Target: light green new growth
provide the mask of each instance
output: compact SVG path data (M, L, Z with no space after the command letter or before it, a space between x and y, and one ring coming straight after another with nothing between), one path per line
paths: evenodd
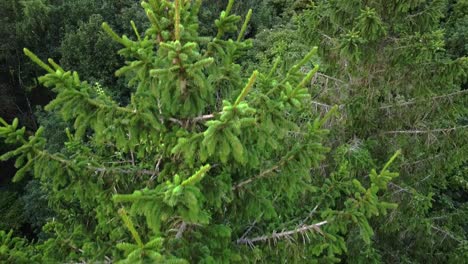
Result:
M245 20L243 24L240 32L237 39L237 42L241 41L244 36L249 23L253 12L250 8L246 16Z
M175 33L174 31L175 39L176 41L180 40L180 1L182 0L175 0L175 18L174 16L175 22L174 26L175 28Z
M143 248L144 246L144 245L139 235L134 226L132 221L127 214L126 210L124 208L120 208L118 212L122 219L125 225L130 232L131 232L132 236L140 248Z
M49 72L50 73L54 73L55 71L46 64L36 56L36 55L26 48L23 49L25 55L27 56L34 62L42 68Z
M245 97L249 92L255 83L257 76L259 73L258 71L254 71L249 79L248 83L247 84L243 89L241 93L236 100L233 106L234 107L238 106L239 104Z
M210 165L206 165L202 167L196 172L196 173L181 183L181 186L194 185L202 180L205 175L211 168L211 166Z

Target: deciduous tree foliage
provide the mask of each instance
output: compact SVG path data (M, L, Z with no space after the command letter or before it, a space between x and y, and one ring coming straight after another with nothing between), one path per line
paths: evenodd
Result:
M325 146L327 127L338 111L336 106L320 117L311 110L310 80L317 74L318 66L312 62L317 49L313 48L289 68L280 67L282 58L278 58L266 71L243 72L237 60L252 46L252 41L243 39L252 12L239 16L231 14L234 1L230 1L215 23L217 31L214 37L199 36L198 16L202 1L166 0L148 0L141 4L151 24L144 32L138 24L130 21L135 36L118 36L106 22L101 27L122 47L119 52L125 59L125 64L115 74L125 79L133 90L128 105L115 100L99 85L82 80L77 72L65 70L51 59L46 62L25 48L25 54L48 73L38 79L58 95L45 108L49 111L57 111L64 120L74 124L66 129L67 139L62 150L54 151L48 149L43 126L30 136L16 119L10 124L1 119L0 137L17 148L0 156L0 160L13 159L18 170L13 181L20 181L30 172L47 193L49 205L56 215L42 228L49 236L31 245L2 231L0 259L11 262L112 261L122 263L197 263L274 262L280 260L291 262L338 262L348 254L350 239L362 241L371 251L373 231L368 220L397 206L381 199L389 182L398 175L388 170L400 152L388 156L388 162L382 163L379 170L369 168L367 178L358 180L354 175L355 165L347 145L337 147L333 155L332 173L325 176L311 173L325 158L330 149Z

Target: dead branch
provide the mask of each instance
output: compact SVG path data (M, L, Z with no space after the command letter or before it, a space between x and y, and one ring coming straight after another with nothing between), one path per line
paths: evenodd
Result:
M468 128L468 125L464 125L466 126L461 126L449 128L442 129L422 130L406 130L392 131L388 131L382 133L384 134L421 134L440 133L444 133L454 131L456 130Z
M246 244L250 246L251 246L256 243L260 242L264 242L272 240L276 243L279 240L285 239L289 241L293 241L294 240L291 236L295 234L299 234L306 235L307 232L311 232L314 231L323 234L323 233L320 228L322 226L328 223L326 222L328 221L323 221L318 223L306 226L303 226L299 228L293 230L285 231L278 233L274 232L270 235L266 235L252 238L241 238L237 240L237 244Z
M379 109L390 109L390 108L406 106L412 105L422 101L426 101L430 100L434 101L440 99L450 97L461 94L468 93L468 90L461 90L463 91L459 91L448 94L437 96L434 97L421 100L422 99L416 100L418 99L414 99L404 102L395 104L387 105L379 107Z

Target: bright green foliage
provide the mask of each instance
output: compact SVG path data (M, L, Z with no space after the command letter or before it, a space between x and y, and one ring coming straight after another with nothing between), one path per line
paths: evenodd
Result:
M34 256L33 252L25 239L21 239L13 236L13 231L7 232L0 230L0 262L5 263L30 263L38 260L38 255Z
M238 61L252 45L252 40L242 40L247 23L231 13L234 1L230 1L215 23L217 30L215 37L198 36L198 15L202 1L166 0L149 0L141 4L151 24L143 34L138 24L131 23L135 37L119 36L105 22L102 29L123 48L118 52L125 58L125 65L115 72L134 88L128 104L122 104L112 99L102 87L82 80L76 72L65 70L51 59L46 63L25 48L25 55L48 72L38 80L58 94L44 109L57 111L63 119L74 124L65 130L68 138L62 150L55 152L48 149L43 126L30 136L15 118L11 125L1 119L0 136L8 143L21 146L0 156L0 160L15 158L18 171L13 180L21 180L28 173L32 173L47 191L49 204L55 215L42 229L50 236L36 245L41 262L83 261L94 262L109 260L124 263L201 263L274 262L280 259L297 264L305 259L313 262L339 262L348 252L347 240L355 239L373 251L372 239L374 232L369 223L369 218L385 214L397 205L380 200L390 181L398 175L389 171L389 167L398 155L398 151L378 173L368 162L360 172L356 168L360 158L351 146L342 146L335 151L330 176L324 177L310 171L322 163L330 149L324 145L328 125L337 115L338 107L333 107L321 117L309 109L312 102L309 84L319 69L313 61L318 48L313 48L289 68L283 66L280 58L266 71L242 72ZM356 173L366 174L370 171L369 177L355 177Z

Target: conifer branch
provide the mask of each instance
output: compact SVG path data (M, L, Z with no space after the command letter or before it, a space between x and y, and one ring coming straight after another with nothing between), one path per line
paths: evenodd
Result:
M267 77L267 79L270 79L276 71L280 62L281 62L281 57L277 57L274 62L272 67Z
M29 57L31 60L50 73L54 73L56 72L41 60L32 52L29 49L25 48L23 50L25 55Z
M272 173L288 162L294 159L297 153L298 152L294 152L287 158L285 158L281 160L274 166L268 169L253 177L243 181L239 183L232 187L233 191L253 182L259 179L266 177L271 173ZM325 116L320 120L320 127L324 125L326 121L330 119L332 115L335 115L339 107L335 105L331 110L327 112Z
M180 40L180 0L175 0L175 23L174 28L175 26L175 33L174 31L176 41Z
M229 17L229 15L234 3L234 0L229 0L228 4L225 11L222 12L222 15L224 12L224 17ZM225 32L219 26L217 34L215 38L216 39L220 39L223 35ZM208 54L212 51L211 50L210 48L208 53L207 51L207 55ZM223 15L222 16L223 18Z
M249 9L245 20L242 27L237 39L237 42L240 42L244 36L247 28L248 24L250 21L252 14L252 9Z
M291 68L289 72L289 73L293 73L298 71L298 70L312 59L312 57L316 55L318 51L318 47L315 46L310 50L308 54L306 54L302 60Z
M318 71L319 70L319 66L317 65L315 65L313 69L307 73L307 74L299 84L296 88L304 87L311 82L312 79Z
M150 21L156 29L157 33L158 42L160 42L164 41L164 40L161 33L161 25L160 27L159 22L155 16L153 12L154 11L148 10L147 9L146 14L147 16Z
M241 93L238 97L233 106L234 107L236 107L245 97L251 89L253 86L255 82L259 72L255 70L252 74L247 84L244 88Z
M141 41L141 38L140 33L139 33L137 28L136 25L132 19L131 21L131 25L138 40L139 41Z
M228 5L225 11L226 12L226 16L230 16L229 15L232 9L234 2L234 0L229 0Z
M322 226L328 223L327 221L323 221L318 223L306 226L303 226L299 228L293 230L285 231L278 233L274 232L270 235L265 235L257 237L251 238L242 238L237 240L237 244L246 244L250 246L251 246L256 243L260 242L264 242L272 240L276 243L277 241L282 239L293 240L292 235L299 234L305 235L305 233L313 231L323 234L320 228Z
M127 214L125 209L124 208L120 208L118 212L122 219L124 223L128 229L131 233L134 239L137 243L140 248L143 248L144 246L144 245L140 237L133 224L131 220Z
M117 35L110 27L105 21L102 25L103 30L107 32L109 36L117 42L118 42L127 47L128 45L128 43L124 41L124 39Z

